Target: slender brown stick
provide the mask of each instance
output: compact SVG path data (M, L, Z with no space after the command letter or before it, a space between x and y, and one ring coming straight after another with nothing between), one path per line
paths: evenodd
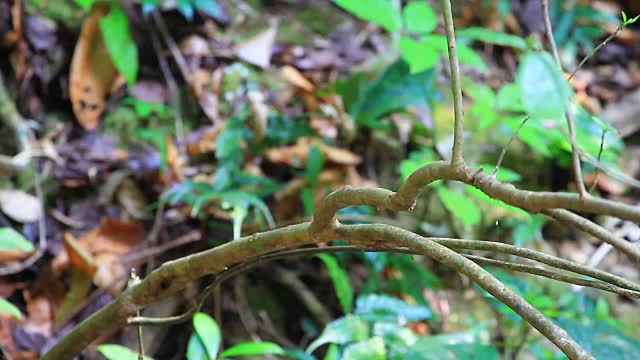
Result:
M566 117L569 130L569 138L572 148L572 160L574 176L577 188L581 198L585 198L590 196L585 187L582 175L581 162L578 150L575 132L575 123L572 110L567 101L566 112ZM542 0L542 11L545 27L545 32L554 58L559 67L562 68L561 62L553 35L552 25L549 17L548 4L548 0Z
M610 41L616 37L619 32L623 29L625 24L623 23L616 28L616 30L595 48L586 56L582 60L576 68L570 75L567 80L571 80L590 58L591 58L603 47Z
M516 130L509 139L507 143L503 148L500 154L498 159L494 170L492 175L495 176L497 173L500 167L504 157L509 147L512 142L517 136L520 131L529 119L529 115L527 115L520 124Z
M454 142L452 152L452 159L451 164L455 165L464 163L463 154L464 130L464 117L462 99L462 91L459 62L457 52L454 26L450 0L442 0L442 9L445 26L445 30L448 46L448 54L451 73L451 84L454 106Z

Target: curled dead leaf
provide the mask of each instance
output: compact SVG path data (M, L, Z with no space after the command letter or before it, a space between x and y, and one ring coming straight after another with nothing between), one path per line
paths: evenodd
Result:
M71 61L69 87L69 94L74 113L78 121L85 129L90 130L98 126L100 117L105 107L105 98L112 87L118 76L117 70L111 60L100 30L99 22L102 17L108 14L109 8L105 3L96 3L85 20Z
M92 278L95 285L106 290L111 294L115 296L119 294L124 287L127 280L127 273L118 256L114 254L104 253L96 256L97 270Z
M305 166L307 158L310 148L314 145L318 145L324 156L326 161L334 164L347 165L358 165L361 161L361 157L348 150L328 145L318 139L307 137L300 137L295 145L273 148L266 151L266 158L273 163L284 164L295 167L300 168Z
M122 255L129 251L143 235L143 229L142 225L136 222L131 222L123 221L111 218L103 218L99 226L83 236L78 240L93 254L106 253L110 253Z

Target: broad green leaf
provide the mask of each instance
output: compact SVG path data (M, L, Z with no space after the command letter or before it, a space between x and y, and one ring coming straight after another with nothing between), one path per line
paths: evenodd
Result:
M348 315L333 321L327 325L320 336L308 346L306 352L311 353L319 347L328 343L332 343L341 345L360 340L365 339L369 337L369 325L365 320L357 316L352 315Z
M346 347L341 360L386 360L386 351L383 339L379 337L373 337L371 338L357 342Z
M139 352L135 352L128 348L120 345L114 344L104 344L97 346L97 350L105 357L109 360L139 360L140 356ZM152 360L152 358L147 356L143 356L145 360Z
M398 9L394 7L391 1L387 0L369 0L365 1L361 0L333 0L336 4L360 18L377 24L379 25L389 32L394 32L400 30L402 26L402 17Z
M403 348L413 345L420 337L413 332L409 327L398 325L397 323L383 322L375 322L373 328L372 335L382 337L382 338L390 353L389 358L395 358L394 353L395 350L401 352Z
M224 129L215 140L216 148L216 157L219 159L225 159L230 157L235 154L241 154L240 145L242 138L242 130L232 126Z
M566 107L568 103L570 94L569 86L560 69L553 59L548 53L532 52L528 52L524 56L520 63L518 68L517 81L520 88L521 98L526 112L533 117L557 119L562 119L565 113Z
M215 359L218 353L221 341L221 334L218 326L214 319L207 314L198 311L193 317L193 323L195 330L207 353L211 359Z
M230 190L219 194L221 199L230 203L234 206L239 206L246 203L260 210L265 218L267 222L270 227L275 227L275 222L271 213L269 209L263 200L252 194L247 192L236 190Z
M0 313L3 313L11 315L17 318L18 319L22 319L23 317L21 312L17 307L7 300L3 298L0 298Z
M454 216L467 225L474 225L479 223L481 219L481 212L477 205L470 199L462 194L450 190L443 186L438 186L436 189L439 196L444 205Z
M16 231L10 227L0 227L0 251L17 249L26 252L30 252L35 251L34 245L29 241L20 233Z
M307 182L311 187L315 187L317 182L318 177L324 165L324 156L319 146L314 144L309 150L307 161L305 169L305 175Z
M482 27L470 27L457 31L457 36L488 43L516 48L522 50L526 50L528 47L526 41L522 38L518 36L500 32L493 31Z
M427 41L417 41L412 38L407 36L400 37L399 47L402 58L409 64L411 74L416 74L433 68L438 62L442 54Z
M345 314L351 313L354 294L347 272L339 265L335 257L328 254L318 254L317 256L324 262L331 278L338 298Z
M418 1L413 1L404 6L403 12L405 28L408 32L415 33L430 33L437 27L438 21L437 15L431 6L425 1L420 0Z
M640 358L640 340L624 335L624 327L619 328L611 325L605 320L585 318L581 319L574 319L562 317L555 321L564 329L587 351L597 359L634 360Z
M473 98L473 102L470 108L469 117L476 120L480 129L484 129L494 124L498 120L496 109L495 111L496 100L496 96L491 87L485 84L469 83L466 89L469 95Z
M416 74L411 74L409 65L402 60L398 60L386 68L382 74L358 96L358 101L352 106L351 114L359 125L374 127L379 127L378 118L386 114L406 107L410 105L423 108L429 108L431 99L435 96L436 92L434 88L434 71L426 71Z
M418 341L408 349L404 356L408 359L425 360L456 359L493 360L500 359L498 351L492 346L480 343L473 334L462 334L448 333L450 334L434 335L423 338Z
M187 360L202 360L215 359L215 357L208 356L207 351L198 335L194 331L191 335L188 342L186 356Z
M248 342L235 345L227 349L222 352L221 357L244 356L255 355L278 354L283 354L284 350L278 345L272 342Z
M498 91L496 103L497 108L502 111L507 112L523 112L524 108L520 94L520 89L517 83L509 83L502 86Z
M409 158L402 161L399 166L399 171L403 180L406 180L413 172L422 167L436 160L435 154L431 148L424 148L419 151L414 151L409 154Z
M224 16L222 8L218 2L218 0L192 0L192 2L196 9L197 9L216 19L223 20Z
M138 49L131 35L126 14L122 8L117 2L113 2L108 16L104 17L99 21L102 34L111 59L117 69L126 79L130 87L134 85L136 81L138 69Z
M458 60L462 64L474 66L482 71L488 71L487 66L477 52L470 47L462 43L457 43ZM439 50L443 56L448 57L448 47L446 38L444 35L436 34L430 34L422 37L421 42L427 42L431 46Z
M355 314L369 321L417 321L431 319L433 316L431 309L426 306L410 304L402 300L387 295L377 294L360 295L356 302Z
M507 204L500 200L491 197L480 190L470 185L465 185L465 192L477 199L492 205L503 208L507 210L514 215L524 219L529 219L530 215L526 211L514 206Z

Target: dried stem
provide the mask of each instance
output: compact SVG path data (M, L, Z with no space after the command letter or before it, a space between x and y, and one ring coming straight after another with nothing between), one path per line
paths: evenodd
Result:
M607 132L607 128L603 128L601 138L599 151L597 156L597 160L599 164L601 162L601 158L604 148L605 140L605 136ZM589 192L592 193L596 188L598 183L600 171L599 167L595 167L595 173L593 182L589 189Z
M624 23L617 27L615 31L602 42L597 46L586 56L583 59L576 68L570 75L567 80L571 80L576 74L584 65L587 61L593 57L596 53L610 41L615 38L620 31L624 28Z
M527 114L516 130L509 139L507 143L503 148L500 154L495 167L494 171L492 175L495 176L497 173L500 167L504 157L510 145L517 136L520 131L529 119L530 118Z

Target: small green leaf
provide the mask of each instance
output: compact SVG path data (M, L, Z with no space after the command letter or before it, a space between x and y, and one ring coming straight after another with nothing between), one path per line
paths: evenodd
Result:
M328 349L325 355L324 360L338 360L339 358L339 349L337 345L333 344L331 344Z
M416 74L431 69L436 65L440 58L440 52L431 45L429 41L417 41L412 38L407 36L400 37L399 47L402 58L409 64L411 74Z
M138 69L138 49L131 35L126 14L122 8L117 2L112 2L111 9L109 15L100 19L100 28L111 59L116 68L126 79L130 87L134 85L136 81Z
M284 350L278 345L274 343L270 342L248 342L235 345L229 348L222 352L221 357L243 356L254 355L279 354L283 354Z
M199 10L216 19L223 19L224 17L223 11L220 5L217 0L192 0L194 6Z
M384 28L387 31L392 32L400 30L402 25L402 17L400 13L393 5L391 1L387 0L369 0L365 1L361 0L333 0L336 4L360 18L377 24Z
M351 312L354 295L347 272L341 268L334 256L327 254L318 254L317 256L324 262L331 278L338 298L345 314L347 314Z
M346 347L341 360L386 360L386 351L384 342L381 337L373 337L371 338L357 342Z
M433 312L427 306L410 304L402 300L387 295L379 294L368 294L357 297L355 314L367 320L379 322L384 321L397 321L401 319L405 321L417 321L429 319L433 318Z
M75 0L73 1L85 10L89 10L93 4L94 2L95 4L96 0Z
M10 227L0 227L0 251L17 249L26 252L31 252L35 250L34 245L29 241L20 233L16 231Z
M324 165L324 156L319 146L314 144L309 150L307 161L305 169L305 176L308 184L312 187L316 187L318 177Z
M406 5L403 10L404 20L405 26L407 31L413 33L430 33L437 27L438 21L437 15L431 6L426 2L421 0L411 2Z
M623 11L621 11L622 19L623 19L623 23L626 24L627 22L627 16L625 12Z
M500 167L496 175L496 179L503 182L518 182L522 180L522 176L518 173L513 170L504 167ZM484 173L492 173L495 169L495 165L487 164L483 164L481 167Z
M509 83L502 86L498 92L496 101L496 105L498 110L506 112L524 112L524 107L522 101L518 84L514 83Z
M209 357L205 348L197 333L193 332L191 335L188 342L186 356L187 360L199 360L216 359L213 357Z
M467 225L474 225L479 223L481 219L481 212L477 205L469 198L459 193L450 190L443 186L437 186L437 192L439 197L445 206L454 216Z
M457 31L457 36L488 43L516 48L522 50L526 50L528 47L525 39L518 36L500 32L493 31L482 27L471 27Z
M358 316L348 315L347 316L333 321L327 325L320 336L310 344L306 351L307 353L311 353L316 349L321 346L328 343L332 343L340 345L368 338L369 334L369 326L367 322Z
M23 318L22 314L18 308L10 302L4 298L0 298L0 313L3 313L11 315L17 318L17 319L21 319Z
M533 52L529 52L524 55L518 69L518 84L520 88L520 92L524 107L527 113L533 117L556 119L561 119L564 115L570 94L570 88L559 67L548 53Z
M110 360L139 360L141 354L135 352L128 348L120 345L114 344L105 344L97 346L97 350L105 357ZM147 356L143 356L145 360L152 360L152 358Z
M246 203L256 208L261 211L267 222L270 227L275 227L275 222L271 213L269 209L262 199L250 193L238 190L230 190L219 194L219 196L222 200L230 203L234 206L239 206Z
M215 359L218 353L221 341L221 334L218 326L214 319L207 314L198 311L193 317L193 323L195 330L207 353L210 359Z

